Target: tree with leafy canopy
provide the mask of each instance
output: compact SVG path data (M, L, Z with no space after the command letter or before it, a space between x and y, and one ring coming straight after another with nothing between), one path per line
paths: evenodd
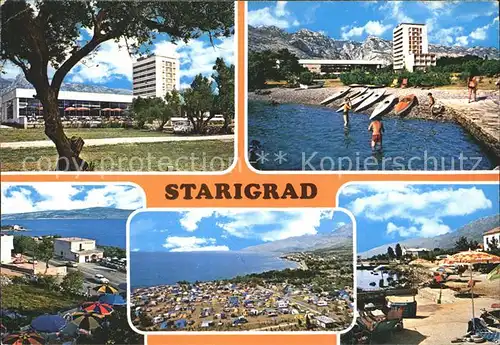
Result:
M401 258L403 255L401 246L398 242L395 247L395 254L397 259L401 259Z
M75 270L67 273L64 277L60 285L63 291L70 294L77 294L82 291L83 286L84 282L84 277L83 273L77 270Z
M150 46L159 33L167 33L172 41L182 40L186 42L207 33L211 40L215 37L228 36L232 34L234 23L234 4L230 2L221 2L167 1L162 2L144 1L72 1L68 0L54 1L37 0L30 2L23 0L6 0L1 6L2 39L0 45L0 60L8 60L21 69L27 79L36 89L36 97L42 102L46 136L55 144L59 158L56 169L74 171L83 170L88 167L79 156L84 143L81 138L68 138L64 131L58 108L58 97L61 86L66 75L79 63L92 58L91 54L103 43L112 40L118 42L122 39L131 53L137 53L141 47ZM83 29L90 32L92 37L86 41L80 40L80 33ZM52 67L55 71L51 79L49 71Z
M215 95L214 103L215 111L223 115L224 119L224 124L221 129L221 133L228 133L230 124L235 115L234 95L235 67L233 64L227 66L223 58L217 58L212 70L216 71L211 75L217 85L218 90L218 94Z
M165 95L166 107L166 113L161 120L159 129L164 129L163 128L166 123L171 117L175 117L180 115L182 102L180 92L174 89Z
M204 134L208 123L215 115L213 108L214 104L213 83L206 77L200 74L198 74L191 83L190 87L184 90L183 94L187 116L193 127L193 132L197 134Z
M478 242L474 240L470 240L470 242L465 236L461 236L455 243L455 250L459 252L462 251L475 250L478 246Z
M24 255L24 254L31 253L33 252L36 246L36 242L31 237L22 235L20 236L14 236L13 240L14 252L17 253Z
M394 259L396 256L394 250L390 245L387 250L387 254L390 260Z
M48 237L44 237L39 243L37 243L35 250L35 257L40 260L46 263L46 268L45 273L46 273L49 267L49 262L54 256L54 243L53 239Z
M152 123L156 121L159 122L159 127L158 125L157 130L161 131L166 123L170 118L171 116L167 105L163 99L158 97L144 98L139 97L134 99L131 107L134 118L136 120L138 128L143 128L146 123Z

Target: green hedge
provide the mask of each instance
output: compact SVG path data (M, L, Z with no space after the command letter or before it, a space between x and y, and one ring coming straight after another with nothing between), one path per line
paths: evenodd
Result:
M442 86L451 84L451 80L448 73L436 72L423 72L419 71L413 72L393 73L389 72L380 72L368 73L359 70L355 70L351 72L341 74L340 77L341 82L345 85L354 84L368 84L390 86L396 78L400 84L404 78L408 80L408 86Z

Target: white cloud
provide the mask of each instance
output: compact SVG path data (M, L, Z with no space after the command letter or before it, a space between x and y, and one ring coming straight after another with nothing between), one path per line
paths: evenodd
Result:
M291 16L290 12L286 8L287 1L277 1L274 8L270 7L266 7L256 10L248 12L247 16L248 20L248 24L255 27L270 26L275 26L279 28L285 29L291 26L296 26L300 25L299 21Z
M402 6L405 1L385 1L379 8L380 11L388 13L387 18L388 19L394 20L399 23L407 22L414 22L414 20L403 12Z
M131 249L131 252L139 252L140 250L140 248L135 248Z
M87 208L94 207L111 207L123 209L137 209L144 206L144 201L140 189L127 186L109 184L103 187L95 188L90 189L81 185L74 185L67 183L39 183L26 185L6 183L2 183L1 193L2 197L1 200L2 214L21 213L38 211L57 210L66 210Z
M197 231L199 222L204 218L213 217L218 220L216 225L223 230L225 234L240 238L254 238L268 242L298 236L309 234L313 235L317 233L317 229L320 225L322 219L332 219L333 212L329 211L310 209L311 210L293 211L287 212L234 210L220 211L215 212L202 210L194 210L183 213L180 222L186 231Z
M435 21L431 26L430 24L429 32L431 32L430 37L431 40L440 44L445 45L451 45L456 42L456 37L462 36L464 28L460 26L456 26L447 28L435 29L431 31L431 29L435 25Z
M287 1L277 1L276 4L275 11L275 15L278 17L283 17L289 14L285 7L286 7Z
M490 25L484 25L486 26L476 28L475 30L470 33L470 37L473 39L478 40L485 40L487 37L487 30L489 29Z
M468 188L445 188L428 191L415 186L411 187L400 184L397 188L393 189L389 186L384 186L385 190L362 196L352 201L348 208L357 216L361 216L373 221L391 221L392 225L387 225L387 233L399 233L403 236L431 237L449 232L451 229L443 223L443 217L470 215L477 211L492 208L492 203L480 189L474 187ZM404 227L394 223L398 220L404 220L410 222L410 227Z
M433 11L442 9L449 5L450 2L448 1L421 1L421 3L431 10Z
M456 38L456 44L462 46L467 46L469 42L468 41L468 36L460 36Z
M358 27L351 27L345 26L341 28L342 38L347 40L353 37L357 37L361 36L365 33L369 35L379 36L392 27L392 25L385 25L378 21L368 21L364 26Z
M199 222L204 218L210 217L214 212L213 210L200 208L198 209L194 209L191 211L183 212L180 221L181 226L186 230L191 232L197 230Z
M163 247L170 250L170 252L183 252L206 251L229 251L229 248L226 246L217 245L215 238L200 238L192 236L190 237L185 237L173 236L166 238Z

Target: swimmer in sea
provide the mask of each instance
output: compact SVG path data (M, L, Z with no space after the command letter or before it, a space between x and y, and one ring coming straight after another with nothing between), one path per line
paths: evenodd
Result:
M368 131L372 131L371 147L373 151L374 150L378 142L380 145L380 149L382 149L382 133L384 132L384 128L383 124L380 119L377 117L373 119L368 128Z

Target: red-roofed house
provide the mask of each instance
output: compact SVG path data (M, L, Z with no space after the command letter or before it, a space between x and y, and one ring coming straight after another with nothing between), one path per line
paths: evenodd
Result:
M487 251L491 249L492 240L496 244L497 248L500 247L500 226L495 228L488 231L483 234L483 242L484 250Z

